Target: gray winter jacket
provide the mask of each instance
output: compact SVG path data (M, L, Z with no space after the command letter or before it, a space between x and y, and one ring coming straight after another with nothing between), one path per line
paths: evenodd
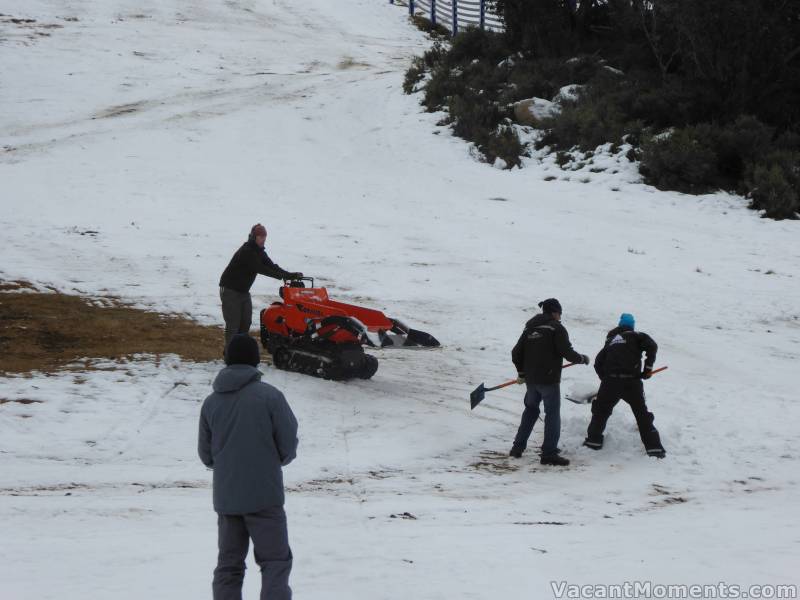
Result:
M295 458L297 446L297 421L283 394L271 385L260 381L261 373L253 366L237 364L223 368L213 383L214 392L205 399L201 411L199 427L198 452L203 463L213 469L213 496L214 510L221 514L245 514L284 504L283 480L281 467L287 465Z

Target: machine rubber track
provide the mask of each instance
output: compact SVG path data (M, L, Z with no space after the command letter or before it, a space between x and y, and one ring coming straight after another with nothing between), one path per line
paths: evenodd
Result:
M378 371L378 360L373 356L366 354L359 343L338 344L322 340L310 340L306 338L288 338L262 331L262 342L265 348L272 355L274 367L330 380L344 380L356 378L369 379Z

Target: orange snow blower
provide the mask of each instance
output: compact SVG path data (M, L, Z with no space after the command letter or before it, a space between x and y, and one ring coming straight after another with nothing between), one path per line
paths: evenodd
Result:
M433 336L425 332L409 328L399 320L388 317L380 311L331 300L325 287L314 287L314 278L304 277L302 279L285 281L279 292L282 299L260 312L261 341L264 347L273 357L273 364L278 368L334 380L357 378L370 379L378 369L378 359L365 353L362 346L381 347L439 347L439 343ZM305 281L310 282L310 287L305 286Z

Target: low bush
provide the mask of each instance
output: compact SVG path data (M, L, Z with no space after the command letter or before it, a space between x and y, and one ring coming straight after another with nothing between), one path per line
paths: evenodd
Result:
M744 113L747 102L733 93L740 84L721 71L713 75L714 86L699 66L684 64L691 55L673 54L678 38L653 38L655 22L643 22L640 14L630 12L626 3L593 4L580 2L572 17L561 0L504 0L496 4L522 19L506 26L506 34L467 29L447 43L438 39L427 53L413 60L404 80L403 91L425 90L422 102L428 111L448 111L442 123L452 127L454 134L474 143L489 163L501 158L507 167L519 166L527 150L510 123L516 102L533 98L555 100L565 85L579 85L575 97L558 97L559 112L539 121L542 130L535 143L536 149L550 148L562 168L580 168L575 149L586 156L599 146L610 143L617 153L625 143L627 159L638 163L645 181L661 189L697 194L720 189L748 194L752 206L775 218L795 218L798 208L798 157L800 153L800 128L786 99L797 91L793 88L779 96L786 116L775 117L775 110L763 110L766 100ZM545 31L541 28L543 14L554 29ZM744 11L744 0L733 1ZM666 0L672 4L689 0Z
M646 182L662 190L676 190L688 193L703 193L713 189L712 182L717 180L717 156L700 131L692 127L674 130L670 134L652 138L643 144L640 168Z
M411 67L407 70L404 78L403 87L404 93L409 94L413 93L418 83L423 80L426 70L424 60L420 57L414 57Z
M490 135L484 144L480 148L488 162L494 163L497 158L503 159L508 169L517 166L521 166L521 157L525 152L525 148L516 132L511 127L505 126L500 126L497 130Z
M754 117L742 114L735 122L725 125L705 123L672 130L671 133L654 136L643 145L640 169L646 181L661 189L675 189L680 191L697 193L717 189L741 191L747 165L759 164L773 147L774 129L762 123Z
M782 150L770 153L757 163L752 163L748 166L745 181L752 208L763 210L766 217L778 219L796 219L800 210L800 153Z
M434 24L428 19L419 15L413 15L410 19L411 21L417 28L426 33L435 39L447 39L450 37L450 33L448 29L439 23Z

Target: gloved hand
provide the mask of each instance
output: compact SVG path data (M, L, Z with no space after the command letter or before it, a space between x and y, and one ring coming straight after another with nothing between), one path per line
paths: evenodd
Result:
M519 384L524 384L525 382L525 375L520 373L517 378L516 383Z
M589 356L584 354L581 355L582 359L582 364L588 365L591 364L591 360Z
M290 275L290 279L294 280L298 280L302 278L303 277L303 273L299 272L294 272L289 274Z
M649 379L652 375L652 367L648 366L645 366L642 372L641 377L643 379Z

